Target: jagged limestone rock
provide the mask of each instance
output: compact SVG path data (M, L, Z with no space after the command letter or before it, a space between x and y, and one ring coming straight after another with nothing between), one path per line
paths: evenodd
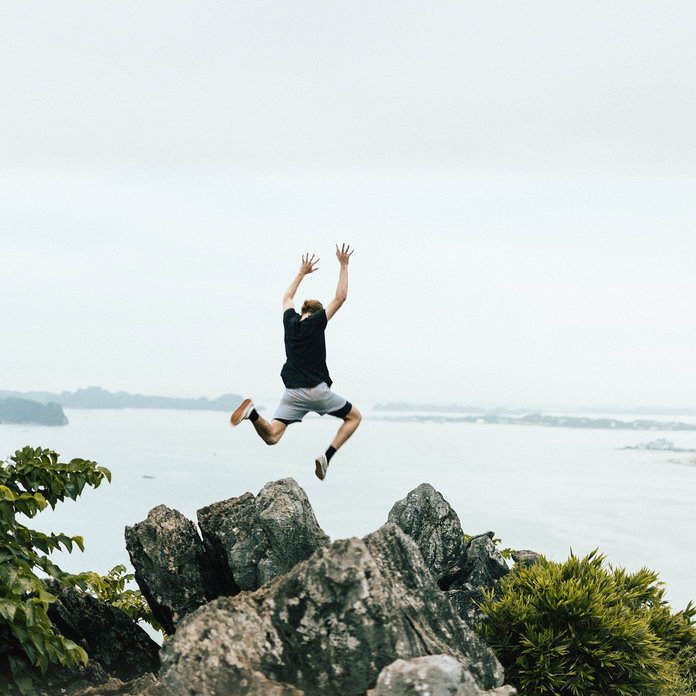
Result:
M420 550L426 565L438 581L459 559L463 550L464 536L458 516L443 496L428 483L423 483L407 494L405 498L395 503L388 515L388 521L395 523L415 541Z
M463 553L457 564L450 569L449 573L440 579L439 584L459 615L470 625L477 625L485 620L485 615L477 605L483 600L484 591L496 590L499 580L511 571L504 558L497 549L493 541L494 532L487 532L470 538L464 546Z
M485 621L486 616L479 606L480 602L484 600L484 594L481 588L466 587L443 592L457 613L469 626L474 627L480 626Z
M461 576L453 583L454 587L465 583L471 586L492 589L497 581L509 573L510 569L506 561L495 546L490 533L471 537L466 543L464 549Z
M374 685L381 669L400 657L405 659L432 654L450 654L467 667L482 688L493 688L503 684L503 670L493 654L456 614L434 582L415 543L395 524L388 524L362 540L354 538L336 541L254 592L216 599L185 618L161 652L160 684L152 689L152 696L186 693L214 693L219 696L253 694L265 680L267 688L302 690L308 696L340 695L358 696Z
M135 572L135 578L155 617L169 635L175 632L177 625L182 618L206 602L222 593L223 589L214 574L209 557L193 523L179 512L164 505L160 505L152 509L145 520L125 529L126 546Z
M46 583L48 591L57 597L57 601L49 605L48 616L61 634L84 648L90 660L100 664L108 675L125 681L137 678L146 673L156 672L159 668L159 645L148 636L146 632L119 609L102 602L78 590L49 579Z
M313 552L329 543L329 538L320 528L305 492L292 477L265 484L256 497L249 493L202 508L198 512L198 520L205 543L215 556L218 565L227 580L233 583L237 590L255 590L274 577L286 573L299 562L307 559Z
M502 685L503 669L493 653L470 627L456 613L427 570L415 542L395 524L388 523L364 539L377 561L384 576L388 578L399 598L402 607L409 607L409 612L430 628L437 625L438 630L432 632L438 639L431 642L427 639L431 634L430 630L420 630L419 624L411 623L419 634L425 650L419 654L449 654L459 658L463 657L468 669L482 688ZM442 648L440 638L445 639L445 644L456 648Z

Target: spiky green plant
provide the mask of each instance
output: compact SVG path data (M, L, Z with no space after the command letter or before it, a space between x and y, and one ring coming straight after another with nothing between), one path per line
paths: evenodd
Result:
M535 565L516 569L500 581L499 593L487 593L481 607L488 619L479 629L483 638L495 652L506 670L506 679L527 696L685 696L693 693L696 664L696 631L692 620L696 612L690 604L683 612L672 614L657 574L646 569L631 573L604 564L605 557L595 551L581 559L572 554L565 563L550 562L543 558Z

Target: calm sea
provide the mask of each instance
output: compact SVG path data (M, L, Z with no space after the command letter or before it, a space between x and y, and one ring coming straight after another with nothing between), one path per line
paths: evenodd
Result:
M123 538L124 527L144 519L150 509L163 502L194 520L199 507L249 491L256 494L266 482L292 475L307 492L321 527L333 538L365 535L383 524L393 503L423 481L437 488L456 510L467 534L493 530L506 547L533 549L556 561L599 548L611 563L636 570L643 566L659 571L673 606L679 609L696 596L696 560L690 550L696 534L696 455L620 449L666 436L678 448L696 448L696 432L654 432L574 429L458 423L384 421L383 413L368 411L358 432L334 458L324 483L315 479L313 458L330 443L337 425L333 419L308 416L303 423L291 426L278 446L264 446L247 422L232 430L224 413L197 411L134 410L68 410L69 426L56 427L0 425L0 456L5 457L25 444L55 449L66 460L75 456L94 460L112 471L113 481L96 490L87 489L77 502L68 501L41 513L32 523L38 529L84 535L86 550L56 559L67 570L108 570L117 563L129 564ZM669 417L673 420L694 421L686 417Z

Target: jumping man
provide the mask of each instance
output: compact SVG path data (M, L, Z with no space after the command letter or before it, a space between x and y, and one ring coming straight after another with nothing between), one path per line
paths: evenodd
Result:
M234 427L246 419L250 420L259 436L269 445L274 445L280 440L289 424L299 422L310 411L323 415L328 414L344 420L327 451L315 458L315 472L320 481L324 479L331 458L353 433L360 423L362 416L350 402L331 391L332 382L326 363L325 330L328 322L336 313L347 299L349 260L354 251L344 243L340 249L336 245L336 253L340 266L339 278L335 296L325 309L319 300L307 300L303 303L300 315L294 310L293 298L304 276L313 273L319 260L308 254L303 255L299 272L288 288L283 298L283 318L286 361L281 371L281 376L286 388L274 417L270 423L258 414L251 399L245 399L232 415L230 421Z

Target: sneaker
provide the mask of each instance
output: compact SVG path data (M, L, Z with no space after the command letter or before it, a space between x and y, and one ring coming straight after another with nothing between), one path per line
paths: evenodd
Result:
M253 402L250 398L246 398L230 417L230 422L232 426L236 426L244 420L249 418L249 416L255 407Z
M322 454L315 459L315 473L317 477L321 480L325 480L326 473L329 463L327 459L326 454Z

